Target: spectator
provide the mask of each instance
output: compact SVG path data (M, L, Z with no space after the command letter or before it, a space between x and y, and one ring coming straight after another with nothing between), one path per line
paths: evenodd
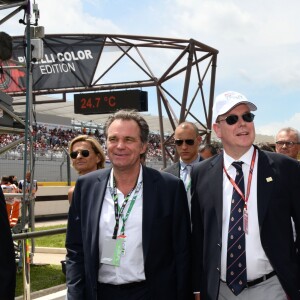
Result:
M10 175L9 177L9 181L10 183L15 185L17 188L18 184L18 181L16 176L14 175Z
M215 155L217 155L219 150L218 147L211 143L212 144L206 144L200 145L199 152L202 158L205 159L209 158Z
M276 152L279 153L286 155L294 159L297 159L300 149L300 137L299 132L298 130L291 127L288 127L280 129L276 136Z
M69 154L72 161L72 165L79 175L83 175L96 170L104 168L105 162L105 155L103 150L101 146L98 141L94 138L90 136L86 135L79 135L70 142L69 150ZM68 199L71 204L74 187L71 187L68 192Z
M6 208L10 226L11 227L15 226L17 224L19 216L20 203L20 199L14 197L8 196L10 197L6 197ZM8 176L3 176L1 179L1 187L4 194L18 193L18 187L14 184L10 183L9 178Z
M277 133L276 138L276 144L275 148L277 153L280 153L289 157L297 160L300 149L300 137L299 132L297 129L290 127L285 127L287 128L283 128ZM295 224L293 218L291 220L293 228L294 241L297 237L297 233L295 228Z
M38 189L38 184L37 180L33 179L31 176L32 173L29 171L27 171L25 176L25 180L23 179L19 181L18 187L21 192L26 194L25 199L23 199L22 205L26 206L25 212L28 213L28 217L29 225L32 226L32 222L34 221L34 210L36 193Z
M37 133L36 133L33 147L37 154L46 158L53 158L62 157L63 153L63 147L67 147L69 142L70 141L77 136L82 134L82 132L75 129L67 129L55 128L47 129L47 127L39 125L36 129ZM149 141L146 161L162 161L162 154L160 142L160 135L157 133L149 133ZM14 141L20 139L23 135L9 134L2 134L0 137L0 146L5 146ZM103 133L100 133L98 129L94 133L94 138L99 142L102 147L104 152L106 153L105 143L105 139ZM8 153L12 153L13 157L21 158L23 155L25 146L24 147L24 143L19 145L13 150ZM89 130L90 137L92 135L91 130ZM173 149L170 149L170 152L173 152Z

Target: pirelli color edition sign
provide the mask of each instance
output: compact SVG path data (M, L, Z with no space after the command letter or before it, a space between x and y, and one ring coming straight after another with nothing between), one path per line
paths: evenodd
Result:
M43 55L42 59L32 62L33 88L34 91L53 89L79 87L83 87L91 85L92 81L104 44L104 37L89 35L49 35L42 39L43 43ZM12 59L3 63L11 67L5 69L4 73L0 80L0 89L4 92L18 92L25 91L26 83L26 72L25 68L13 68L19 63L26 64L26 46L24 37L13 37L13 52ZM40 49L36 49L38 52Z

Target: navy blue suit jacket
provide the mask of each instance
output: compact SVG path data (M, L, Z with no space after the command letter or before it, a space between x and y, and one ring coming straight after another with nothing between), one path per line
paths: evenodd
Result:
M141 229L143 237L144 266L147 285L152 299L179 299L186 300L191 294L190 245L190 224L186 193L182 181L172 175L143 166L143 225ZM67 274L68 300L81 300L85 299L92 300L97 299L97 285L99 262L99 220L103 201L111 169L102 169L80 177L77 182L69 212L66 246L67 250L67 264L66 268Z
M258 217L260 229L260 235L262 246L284 289L291 299L300 299L300 251L300 242L299 238L300 228L300 162L276 153L262 151L258 149L257 197ZM191 172L192 184L191 190L192 196L192 211L191 215L193 228L192 237L193 267L193 279L194 291L201 291L201 300L217 300L220 278L222 237L223 183L223 153L195 165ZM298 237L294 243L291 216L293 219Z

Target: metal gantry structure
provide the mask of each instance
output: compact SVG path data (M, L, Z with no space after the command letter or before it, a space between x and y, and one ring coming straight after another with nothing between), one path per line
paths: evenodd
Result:
M64 36L67 40L77 36L83 36L93 39L103 41L103 47L98 59L95 73L91 82L85 86L76 87L32 90L33 104L54 103L66 101L68 94L89 92L136 89L152 89L154 96L149 100L157 106L157 114L159 118L160 136L162 148L162 158L165 166L167 158L166 154L174 160L176 159L170 151L168 146L172 143L172 137L165 139L162 117L167 116L174 131L178 124L186 120L193 122L197 125L205 142L209 143L211 139L212 110L216 76L216 69L218 50L193 39L181 39L157 37L125 35L94 34L90 35L69 34ZM38 95L55 95L56 99L49 101L38 101ZM50 34L45 36L49 41L63 36L58 34ZM24 91L10 93L15 99L25 95ZM15 106L20 103L15 102Z
M69 94L85 92L130 89L146 89L153 88L155 97L149 101L156 102L159 124L163 166L166 167L167 155L175 162L178 158L169 149L173 142L172 136L165 137L163 123L163 115L167 116L174 132L177 125L186 120L193 122L198 126L200 134L203 138L204 142L209 143L211 139L212 119L212 112L216 75L216 70L218 50L193 39L180 39L159 37L107 34L73 34L63 35L67 40L73 37L84 36L101 42L103 46L96 63L95 70L92 80L84 86L74 86L66 88L45 88L33 89L32 71L37 65L31 60L32 48L25 45L31 45L31 22L30 1L0 1L0 9L17 6L16 10L0 21L0 24L13 16L22 9L24 9L24 17L23 21L26 26L26 41L23 46L26 53L26 61L25 65L26 73L26 89L7 93L14 98L13 105L26 105L25 122L25 139L32 146L32 107L37 104L50 103L65 102ZM38 95L55 95L56 99L39 101ZM62 36L61 34L51 34L44 37L53 40ZM26 96L26 101L21 102L16 99ZM28 167L25 161L24 168L24 176ZM30 163L35 159L29 154ZM27 147L25 147L25 158L27 158Z

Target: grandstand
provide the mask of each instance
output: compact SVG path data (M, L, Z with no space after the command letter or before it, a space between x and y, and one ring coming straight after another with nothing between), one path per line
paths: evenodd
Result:
M73 101L68 101L66 102L52 103L40 104L35 106L36 118L36 123L48 125L52 126L54 124L67 128L82 127L98 128L102 127L110 114L102 114L80 115L74 113L74 105ZM151 131L158 133L159 131L159 120L158 116L151 115L150 113L142 113L149 125ZM170 122L168 118L163 118L164 133L172 133L173 131ZM14 105L14 111L18 113L25 113L25 105ZM46 100L50 101L51 97L45 96L39 96L40 101ZM18 102L14 100L14 104Z
M72 100L66 102L41 104L35 106L34 135L34 148L36 161L51 161L66 160L65 156L69 141L79 134L91 134L98 138L105 151L105 139L103 133L104 124L109 115L105 114L82 115L74 114L74 108ZM159 118L148 113L142 113L149 125L151 134L150 136L148 158L149 162L161 160L161 152L159 126ZM24 143L18 145L4 155L2 155L2 159L17 160L22 160L24 151ZM0 135L0 148L4 147L9 144L20 139L24 133L4 133ZM261 135L257 135L254 143L266 143L273 144L275 139L271 136ZM174 133L168 118L163 118L163 123L165 138L170 136ZM25 105L14 105L14 112L22 115L25 109ZM174 153L174 144L169 147L170 153ZM212 133L212 140L216 140L216 136ZM45 99L49 100L49 97L43 96Z
M40 104L35 106L36 118L36 122L40 125L45 126L49 128L54 127L65 129L69 128L76 129L80 129L87 128L92 130L101 129L110 114L79 115L74 113L74 105L73 101L66 101L68 102ZM160 129L159 126L159 118L157 115L153 115L149 113L142 113L148 124L152 133L159 134ZM259 143L264 142L274 144L274 136L263 135L257 134L255 141L255 143ZM164 132L167 136L173 134L173 129L168 118L164 116L163 121ZM25 113L25 105L14 105L15 112L20 113ZM52 99L48 96L39 96L40 101ZM217 139L213 132L212 139ZM197 124L200 129L202 127L198 124ZM18 103L16 100L14 103Z
M108 115L76 115L72 112L73 106L72 102L65 102L65 103L37 105L36 110L36 123L34 136L34 140L35 174L40 181L62 181L67 182L68 167L67 150L69 141L79 134L93 134L98 140L106 151L105 140L103 133L103 127ZM146 165L159 169L163 167L159 132L158 125L158 117L144 114L145 118L149 124L151 132L150 137ZM1 171L3 175L15 174L20 178L23 170L24 142L15 147L0 156ZM6 133L0 135L0 149L22 137L23 133ZM254 143L259 143L263 142L273 144L275 139L271 136L257 135ZM172 136L172 130L166 118L164 120L166 136ZM77 173L70 169L72 181L77 179ZM170 144L169 148L170 154L175 152L174 145ZM22 106L16 106L15 109L19 113L23 111ZM173 162L168 156L167 165ZM216 139L213 133L212 139Z
M87 122L81 121L74 122L73 113L68 116L63 115L59 116L58 112L52 111L53 114L45 114L39 113L39 109L37 109L33 135L33 149L35 164L35 176L39 181L62 182L68 182L76 180L78 176L75 171L71 168L67 153L69 141L79 134L91 134L97 138L106 152L105 139L103 133L103 126L105 119L98 124L94 121ZM22 178L25 144L21 143L0 155L1 174L15 174L18 178ZM152 167L159 169L163 167L160 140L160 136L154 127L150 135L147 164ZM0 149L22 138L25 133L2 133L0 136ZM70 103L63 103L64 105L58 110L62 112L69 111L63 107L67 104L70 108ZM155 123L148 120L152 119L158 123L157 118L144 116L151 124ZM17 111L22 114L22 108ZM172 163L169 158L168 163ZM40 108L45 105L39 105ZM51 112L51 108L47 109ZM170 149L171 153L174 150Z

